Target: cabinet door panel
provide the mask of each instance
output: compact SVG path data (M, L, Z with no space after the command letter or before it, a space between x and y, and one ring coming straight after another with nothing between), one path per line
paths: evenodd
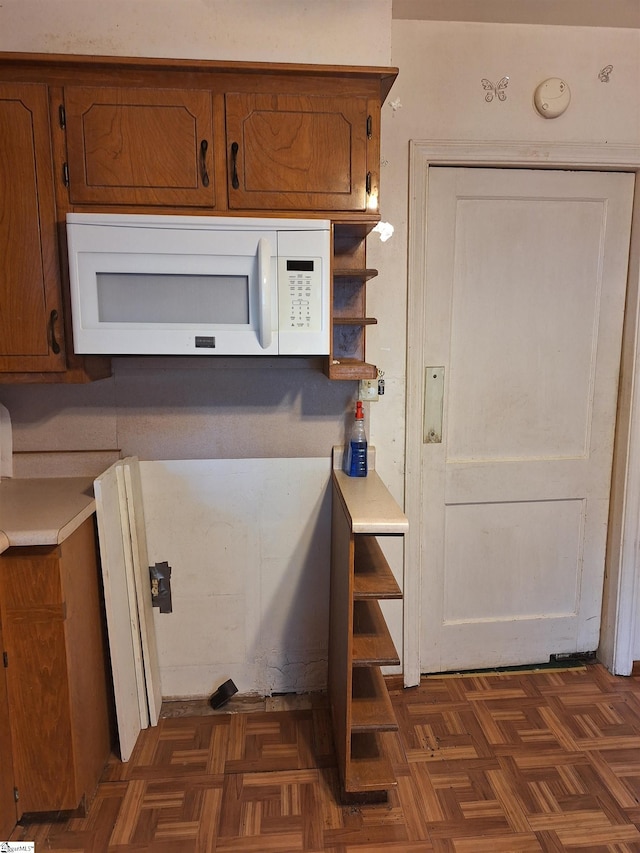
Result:
M65 87L65 102L71 202L146 205L183 205L215 207L213 167L212 120L211 94L207 91L122 88L101 88Z
M299 210L308 209L365 210L367 202L366 183L367 159L367 99L360 97L335 97L242 93L226 94L227 155L229 163L229 204L230 208Z
M68 694L60 686L67 683L67 673L64 628L61 608L49 607L25 611L6 611L6 642L9 665L6 671L9 695L9 707L14 748L14 772L20 796L19 804L21 812L46 811L57 809L73 809L79 805L75 787L72 749L60 747L72 743Z
M60 293L47 90L45 86L26 84L0 84L0 267L0 371L60 371L66 368L62 344L62 314ZM58 319L54 323L54 310Z

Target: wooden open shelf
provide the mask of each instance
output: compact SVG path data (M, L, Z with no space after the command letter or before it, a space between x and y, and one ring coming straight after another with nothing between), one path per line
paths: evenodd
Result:
M408 527L406 518L374 470L364 479L347 477L342 471L334 470L333 479L330 636L329 641L329 694L338 766L345 802L355 797L369 801L380 801L396 783L392 767L385 750L385 736L398 729L381 667L399 665L399 658L378 600L402 598L402 594L377 538L386 535L403 535Z
M334 279L343 279L347 278L359 281L366 281L377 276L379 271L376 269L334 269L333 274Z
M376 379L378 372L376 365L371 365L357 359L349 358L343 358L338 361L330 361L327 373L329 379L336 380L345 380Z
M359 326L374 325L378 322L376 318L371 318L363 317L359 318L355 317L335 317L333 321L335 325L350 325Z
M354 666L371 665L399 665L400 661L392 639L390 635L378 601L374 599L353 601L353 642L352 661Z
M345 786L347 792L359 792L376 791L393 787L396 783L394 771L390 761L386 754L382 740L384 736L375 732L368 733L354 733L351 738L351 751L348 775Z
M393 709L382 673L379 667L375 666L363 667L358 666L353 668L352 677L352 711L351 729L352 733L370 731L396 731L398 727Z
M354 599L374 598L379 599L402 599L402 593L375 536L367 534L361 534L355 538L354 581Z
M378 270L366 267L366 238L368 231L358 224L341 223L334 221L333 259L330 339L332 345L326 374L332 379L375 379L378 374L377 367L365 361L365 330L367 326L376 325L377 319L366 315L366 282L378 275Z

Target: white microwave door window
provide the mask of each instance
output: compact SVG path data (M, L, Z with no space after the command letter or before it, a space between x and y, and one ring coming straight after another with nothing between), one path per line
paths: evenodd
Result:
M250 321L249 277L243 275L97 272L98 322L131 323L178 323L214 326L248 326Z

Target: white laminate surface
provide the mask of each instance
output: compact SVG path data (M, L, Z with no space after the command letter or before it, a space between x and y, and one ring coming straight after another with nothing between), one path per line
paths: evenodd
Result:
M10 546L53 545L61 543L87 518L96 510L93 492L93 477L60 478L8 479L0 480L0 552Z
M368 475L362 478L350 477L340 470L334 470L333 475L351 519L351 528L353 533L405 534L408 530L408 519L375 471L369 471Z

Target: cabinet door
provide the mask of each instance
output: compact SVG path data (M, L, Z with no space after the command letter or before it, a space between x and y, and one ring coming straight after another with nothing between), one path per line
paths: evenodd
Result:
M0 372L20 371L29 372L63 371L65 367L59 270L47 87L35 84L2 84L0 91Z
M0 559L3 629L8 666L6 670L16 784L20 795L18 803L20 812L43 811L74 808L78 806L73 779L73 760L64 629L65 609L59 575L58 556L59 548L9 549Z
M125 205L215 206L213 166L212 112L210 92L200 90L91 87L66 87L64 92L70 201L74 203L118 204Z
M365 211L367 206L367 99L363 97L332 97L286 94L229 93L225 95L229 207L233 209L251 209Z

